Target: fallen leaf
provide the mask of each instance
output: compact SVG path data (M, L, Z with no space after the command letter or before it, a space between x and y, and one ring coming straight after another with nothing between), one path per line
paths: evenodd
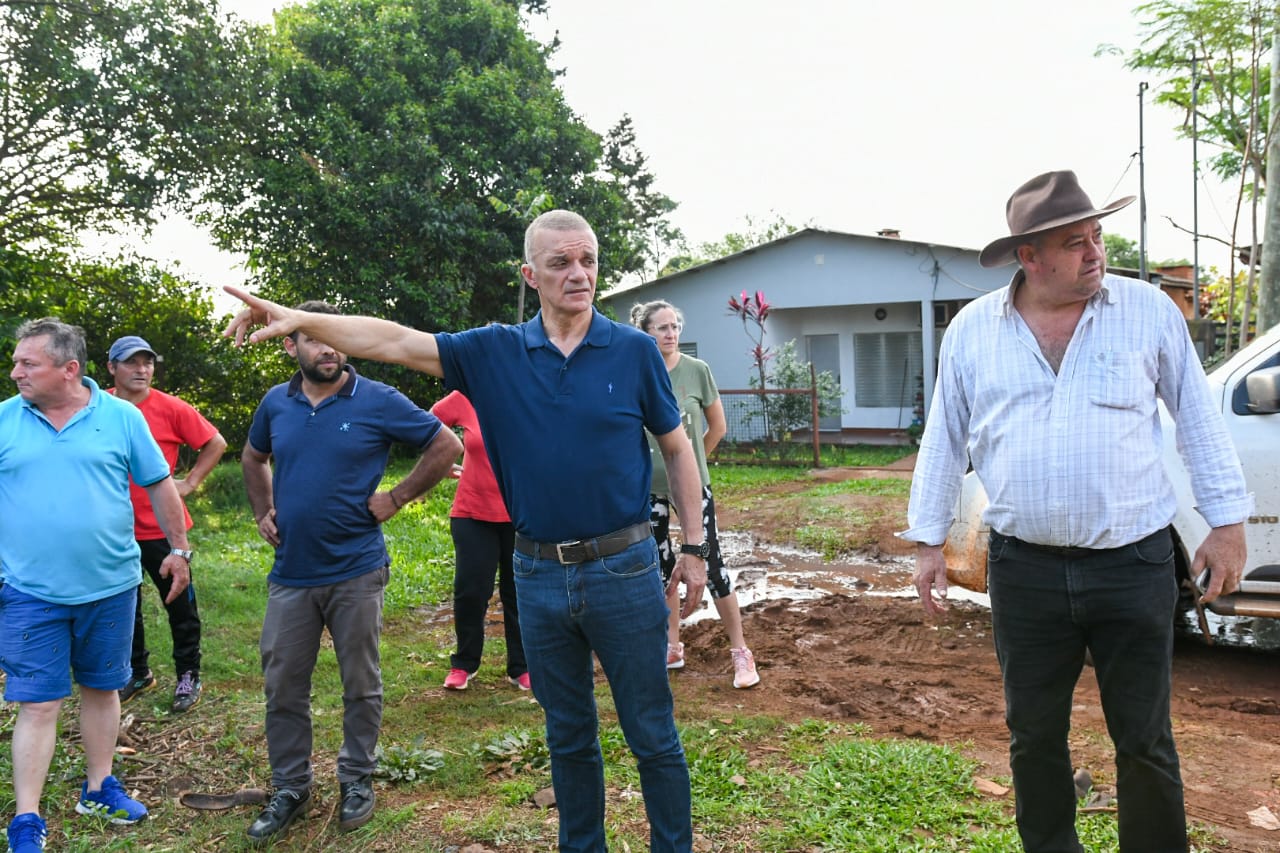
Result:
M974 784L977 789L982 792L993 796L1000 797L1004 796L1008 793L1010 789L993 781L980 777L974 777Z

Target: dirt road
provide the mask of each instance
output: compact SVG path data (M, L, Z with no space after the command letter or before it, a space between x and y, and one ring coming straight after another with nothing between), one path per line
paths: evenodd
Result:
M982 776L1007 776L1009 772L1000 680L991 641L989 613L979 604L954 602L946 618L931 622L915 600L880 594L909 586L910 563L900 559L831 567L835 572L814 584L842 591L806 600L767 600L746 606L744 627L762 674L763 684L749 692L732 689L725 634L714 621L699 622L684 629L687 667L672 676L678 702L721 704L790 719L820 718L864 722L880 735L918 738L950 744L972 744L964 750L982 764ZM1224 839L1212 850L1251 853L1280 850L1280 833L1252 825L1249 813L1264 807L1280 818L1280 652L1207 646L1195 637L1180 638L1175 651L1173 723L1182 761L1189 817ZM1076 691L1071 748L1076 765L1089 768L1099 789L1114 784L1114 761L1091 671L1087 669ZM730 560L748 568L767 564L770 575L812 572L812 558L749 547ZM767 513L754 512L751 520L722 511L721 529L741 531L749 524L757 541L786 542L786 530L769 529ZM888 528L880 532L880 554L901 556L906 552Z

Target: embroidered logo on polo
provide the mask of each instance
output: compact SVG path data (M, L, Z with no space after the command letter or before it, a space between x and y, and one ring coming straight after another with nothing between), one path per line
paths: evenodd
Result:
M351 425L350 422L344 422L339 426L340 431L346 432L350 430Z

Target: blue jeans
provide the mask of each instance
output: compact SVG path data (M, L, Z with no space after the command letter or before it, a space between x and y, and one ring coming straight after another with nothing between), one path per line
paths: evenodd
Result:
M668 612L660 579L655 542L650 538L607 558L569 565L516 552L514 558L520 624L533 690L546 715L546 736L551 758L552 779L560 814L559 849L568 853L603 853L606 849L604 822L605 802L603 763L599 741L592 654L598 658L609 683L624 737L637 761L654 853L686 853L692 849L690 781L686 761L675 725L673 703L665 663Z
M1073 690L1083 667L1086 649L1092 654L1106 724L1116 750L1119 850L1152 853L1186 853L1187 842L1183 789L1170 720L1172 641L1177 592L1171 535L1166 528L1128 547L1055 556L993 531L990 538L988 572L995 645L1003 676L1018 829L1027 853L1081 853L1074 825L1076 803L1068 743Z

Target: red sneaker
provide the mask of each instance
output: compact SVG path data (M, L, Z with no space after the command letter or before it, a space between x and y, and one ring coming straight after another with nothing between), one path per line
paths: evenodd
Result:
M466 690L474 673L469 673L461 669L453 668L447 675L443 685L445 689L456 690Z

